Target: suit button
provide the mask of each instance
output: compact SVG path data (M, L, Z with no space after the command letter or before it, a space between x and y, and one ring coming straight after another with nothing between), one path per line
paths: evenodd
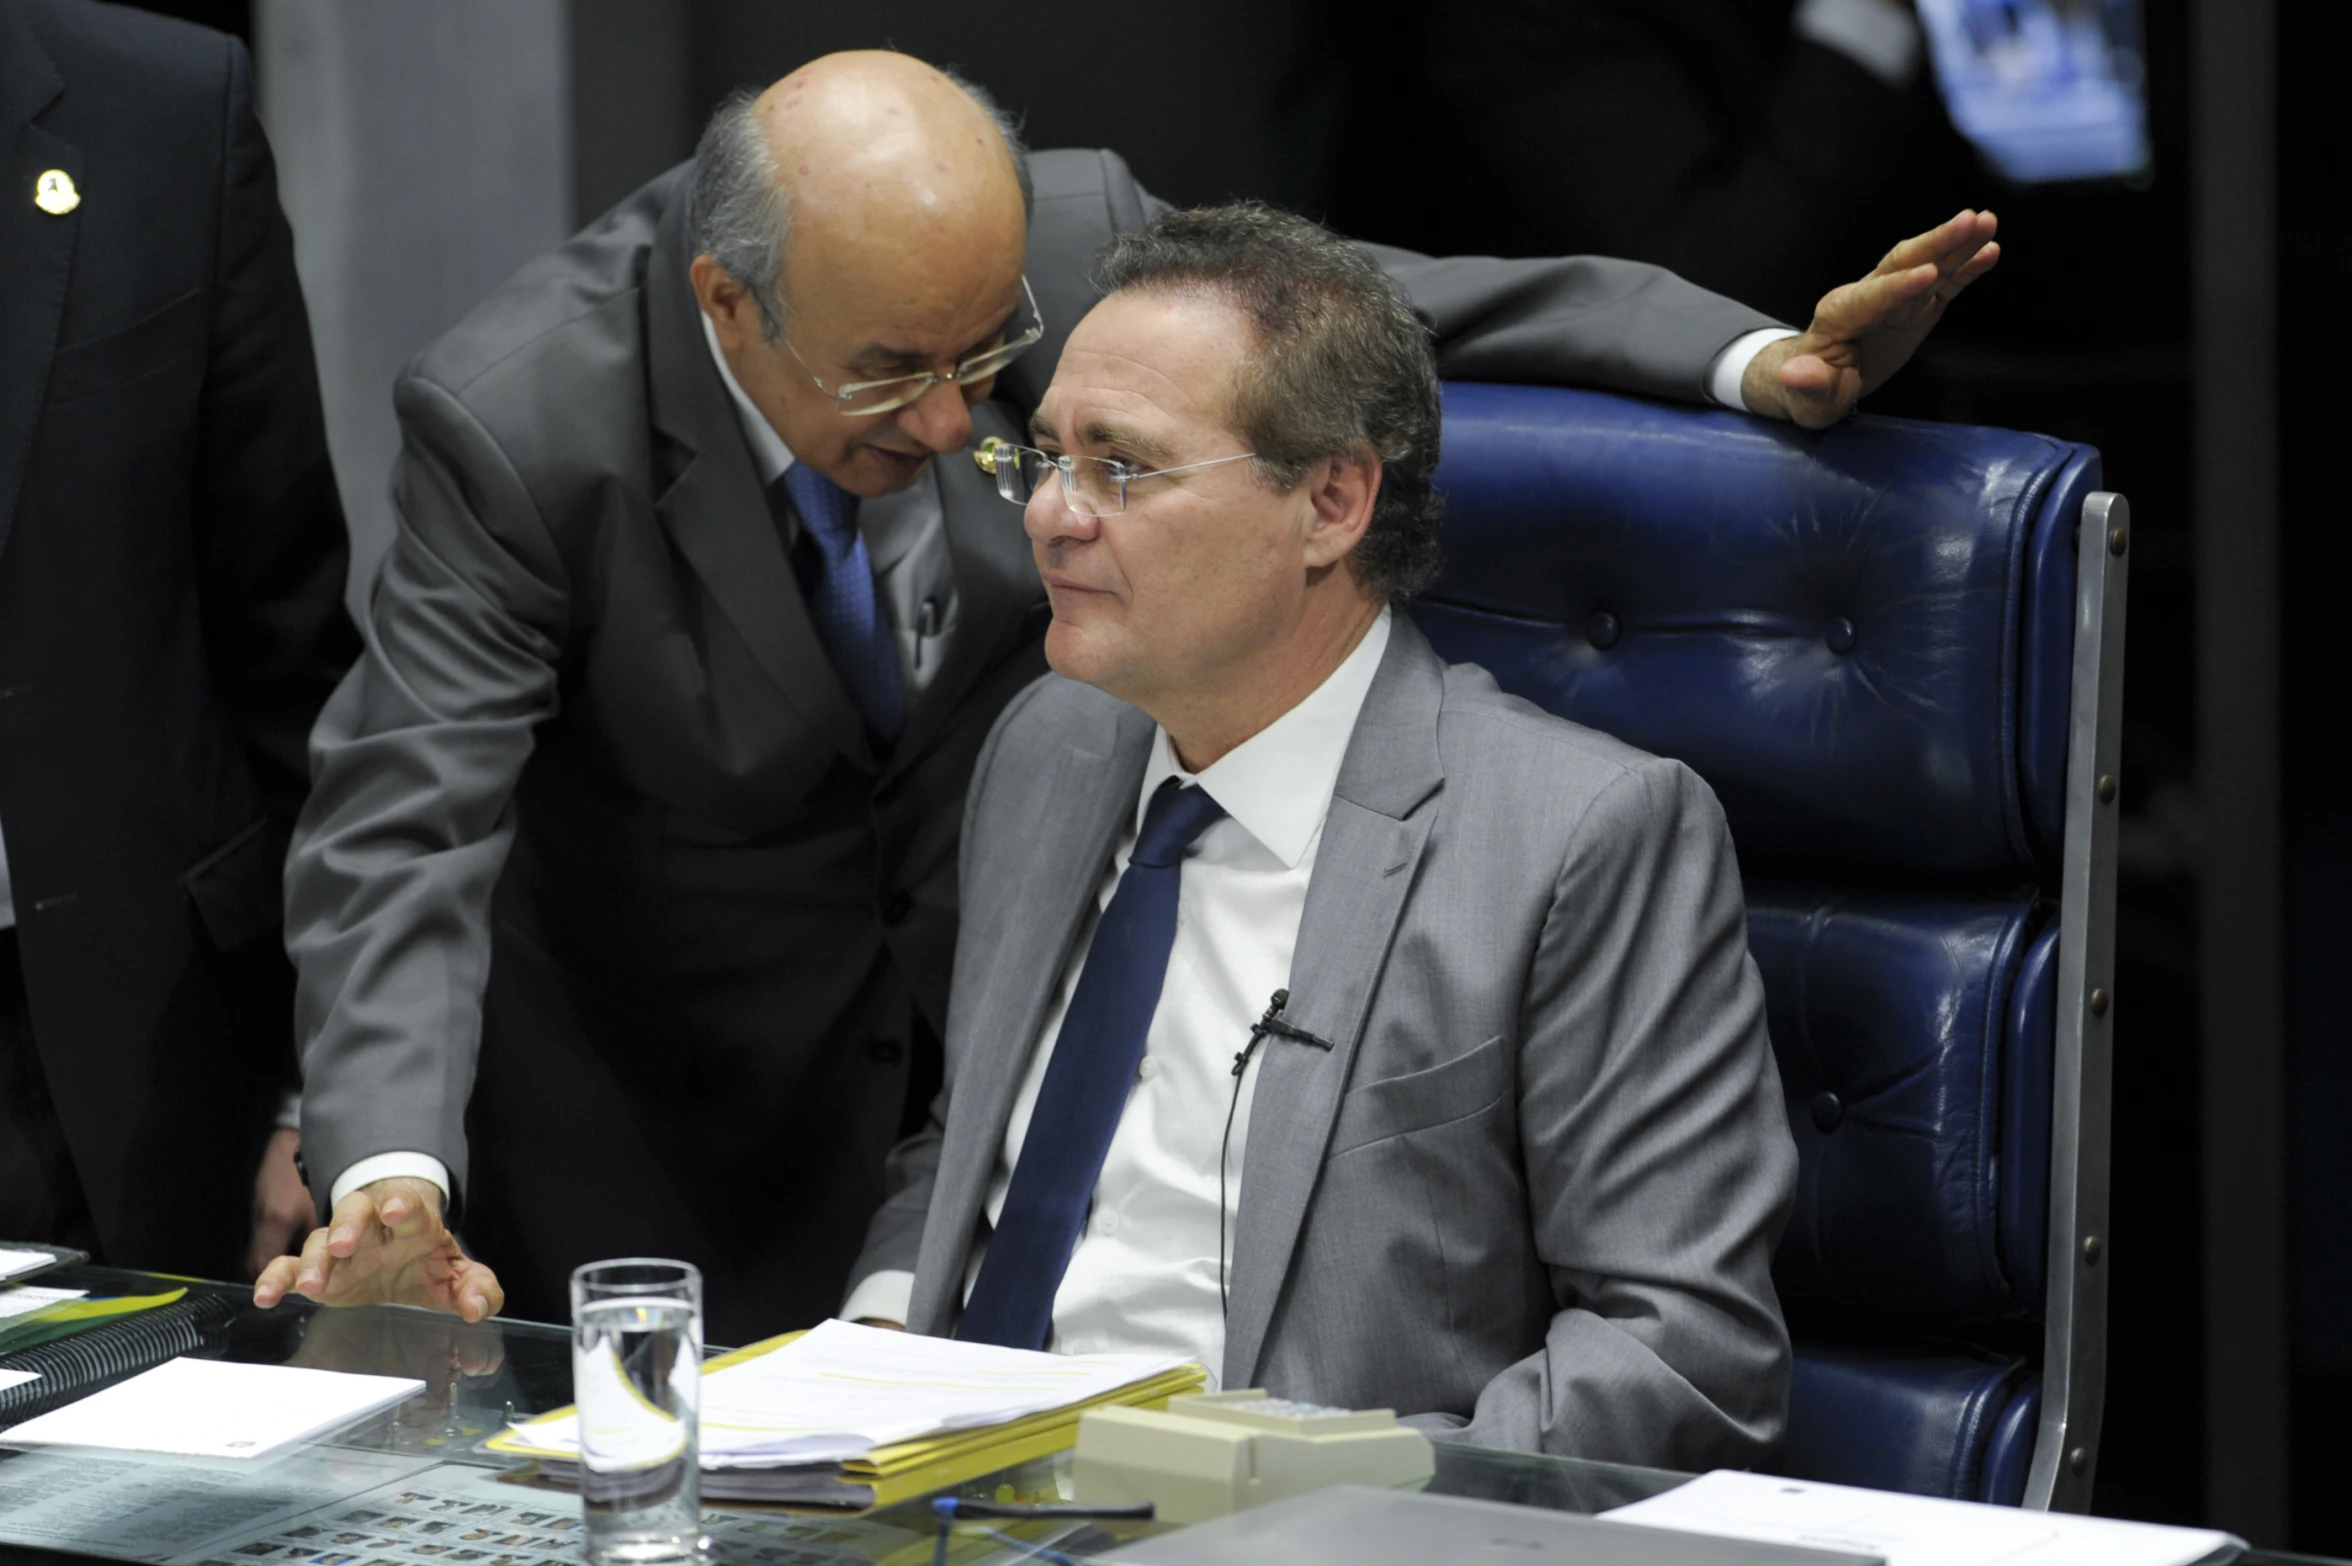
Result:
M891 1038L876 1038L868 1041L865 1052L874 1063L885 1066L893 1066L899 1063L903 1055L903 1047L899 1040Z
M903 891L893 895L882 908L882 917L885 924L894 928L904 924L913 912L913 903L910 896Z
M1841 616L1830 620L1827 625L1825 639L1830 650L1834 653L1842 655L1852 652L1857 642L1857 632L1851 621Z
M1837 1094L1825 1091L1815 1096L1810 1105L1810 1115L1817 1129L1824 1135L1834 1132L1843 1121L1844 1107Z
M1587 630L1588 641L1596 650L1607 650L1614 647L1621 638L1622 628L1618 617L1610 612L1603 610L1594 613L1589 619Z

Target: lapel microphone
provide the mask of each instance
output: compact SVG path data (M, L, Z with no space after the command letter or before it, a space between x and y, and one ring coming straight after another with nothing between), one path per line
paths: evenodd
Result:
M1286 987L1274 991L1263 1015L1250 1029L1248 1043L1236 1054L1231 1071L1234 1086L1220 1146L1219 1188L1219 1272L1221 1316L1229 1316L1229 1294L1226 1226L1227 1184L1231 1136L1245 1071L1254 1051L1270 1035L1312 1045L1328 1053L1334 1050L1333 1043L1298 1026L1284 1018L1290 993Z

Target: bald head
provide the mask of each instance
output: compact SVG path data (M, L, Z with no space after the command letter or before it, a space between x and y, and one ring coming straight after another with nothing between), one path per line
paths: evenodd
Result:
M1014 129L979 90L906 55L875 51L824 56L756 95L732 98L715 113L699 147L689 204L692 285L731 375L799 460L858 495L875 496L913 484L936 454L963 449L971 434L970 408L990 392L999 347L1036 340L1039 324L1021 322L1028 197L1025 162Z
M836 53L810 62L757 95L732 98L716 111L699 147L691 213L694 243L760 299L765 325L778 330L789 306L789 268L823 279L847 273L891 288L960 254L1001 255L1024 244L1029 197L1026 158L1011 120L978 88L908 55L879 50Z

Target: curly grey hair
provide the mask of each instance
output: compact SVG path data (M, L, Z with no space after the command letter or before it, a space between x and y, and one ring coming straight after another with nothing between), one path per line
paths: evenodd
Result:
M1383 473L1370 524L1351 558L1360 582L1395 602L1429 586L1445 563L1438 529L1444 504L1433 483L1442 434L1439 385L1431 336L1399 288L1362 249L1305 218L1253 202L1169 213L1112 241L1101 263L1105 291L1148 290L1206 294L1234 306L1253 326L1258 351L1236 376L1231 414L1236 432L1254 448L1261 477L1276 488L1290 488L1319 460L1367 449L1378 454Z

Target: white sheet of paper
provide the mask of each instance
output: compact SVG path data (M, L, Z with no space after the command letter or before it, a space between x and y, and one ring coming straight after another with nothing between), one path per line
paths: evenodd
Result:
M54 1265L58 1258L46 1252L0 1247L0 1280L43 1267Z
M0 1288L0 1321L33 1313L54 1304L85 1297L87 1291L76 1289L54 1289L31 1285Z
M1716 1471L1650 1499L1601 1514L1612 1520L1685 1531L1882 1556L1889 1566L2155 1566L2188 1566L2238 1541L2224 1533L2010 1508L1786 1479L1753 1473Z
M252 1458L356 1420L424 1390L422 1380L179 1358L1 1433L0 1442L9 1445L66 1445L238 1459Z
M40 1379L39 1373L12 1369L0 1368L0 1390L4 1390Z
M919 1336L830 1320L785 1347L705 1376L700 1391L699 1421L702 1465L707 1468L776 1466L839 1461L889 1444L937 1432L980 1427L1087 1400L1186 1363L1182 1356L1053 1354ZM579 1448L576 1417L521 1426L525 1441L535 1447L575 1453Z

